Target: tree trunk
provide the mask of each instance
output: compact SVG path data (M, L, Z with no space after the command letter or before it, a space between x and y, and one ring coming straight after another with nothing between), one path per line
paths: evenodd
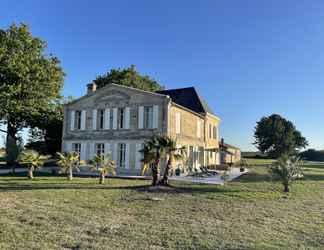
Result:
M12 156L16 153L14 152L10 152L10 150L16 150L17 142L17 136L16 138L17 131L16 127L12 126L12 124L8 118L7 127L6 146L6 161L7 165L12 167L12 172L15 173L15 163L16 157L14 157Z
M100 175L99 182L99 184L104 184L105 176L102 172Z
M28 177L29 179L33 179L34 178L33 173L33 167L29 167L31 168L28 168Z
M72 180L73 178L73 170L71 166L69 169L68 180Z
M158 172L156 171L152 171L152 186L156 186L158 184L159 176Z
M168 180L171 163L171 161L169 158L168 160L164 173L162 180L160 182L161 185L168 185Z
M284 184L284 192L289 192L289 185L288 184Z

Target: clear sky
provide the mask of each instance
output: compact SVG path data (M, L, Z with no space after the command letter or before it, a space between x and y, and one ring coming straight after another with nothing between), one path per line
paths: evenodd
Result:
M124 1L88 1L2 0L0 6L0 28L7 28L12 22L29 24L33 34L40 37L48 42L48 50L59 58L67 75L63 92L65 96L71 95L78 97L85 93L86 85L98 75L116 67L124 67L135 64L140 72L148 75L164 84L168 88L195 86L221 120L221 135L227 142L238 146L245 150L253 150L253 132L256 121L263 116L277 113L294 122L296 126L309 141L311 147L324 149L324 1L308 0L256 0L200 1L192 0L154 1L150 0Z

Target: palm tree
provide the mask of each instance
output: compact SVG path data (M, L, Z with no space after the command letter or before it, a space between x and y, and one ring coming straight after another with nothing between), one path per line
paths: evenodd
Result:
M57 152L57 155L59 159L58 164L63 170L67 175L68 180L72 180L73 178L73 169L78 169L76 170L80 169L78 168L82 162L81 160L80 162L79 154L76 152L61 153Z
M270 168L270 172L274 177L278 177L284 187L284 192L289 192L289 185L290 185L292 181L303 176L302 173L300 166L300 162L299 157L292 156L286 155L282 155Z
M28 169L28 177L29 179L33 179L34 178L33 173L34 170L42 166L47 158L49 157L40 155L37 151L31 150L25 150L21 152L18 157L18 162L23 165L26 165Z
M168 180L170 169L176 165L175 163L180 162L178 161L184 162L186 159L186 148L184 147L178 147L176 141L169 137L162 137L160 140L164 148L165 157L167 161L165 168L163 177L160 181L160 184L164 185L168 185Z
M107 156L101 155L96 155L92 161L90 162L91 164L91 170L94 171L99 171L100 176L99 180L99 184L104 184L105 176L109 173L113 173L111 174L116 175L115 167L115 163L111 158L109 154L105 155Z
M160 173L160 161L165 152L165 148L164 147L162 142L161 144L161 137L159 136L154 136L149 140L144 143L144 147L143 148L140 152L142 152L144 156L142 160L143 164L142 174L143 174L150 169L152 173L152 186L154 186L158 184L159 177Z
M144 147L141 151L144 155L144 159L142 160L144 164L142 171L142 175L143 174L150 169L152 173L152 185L154 186L158 184L168 185L168 180L169 172L175 162L181 160L185 159L185 148L178 148L175 140L166 136L154 136L149 140L145 142ZM161 159L166 159L167 161L162 179L159 182L160 174L160 163Z

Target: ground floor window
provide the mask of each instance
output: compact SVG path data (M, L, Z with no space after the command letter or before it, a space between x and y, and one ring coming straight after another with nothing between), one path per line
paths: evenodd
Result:
M80 157L81 151L81 143L73 143L72 146L72 151L78 153Z
M126 151L126 145L125 143L122 143L118 144L118 167L121 168L125 168Z
M100 143L96 144L96 154L97 156L104 155L105 153L105 145L103 143Z

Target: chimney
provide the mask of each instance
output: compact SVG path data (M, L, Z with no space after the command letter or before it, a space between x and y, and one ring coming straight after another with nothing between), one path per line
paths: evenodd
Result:
M87 94L89 94L96 91L97 87L97 85L96 84L92 82L92 83L87 84Z

